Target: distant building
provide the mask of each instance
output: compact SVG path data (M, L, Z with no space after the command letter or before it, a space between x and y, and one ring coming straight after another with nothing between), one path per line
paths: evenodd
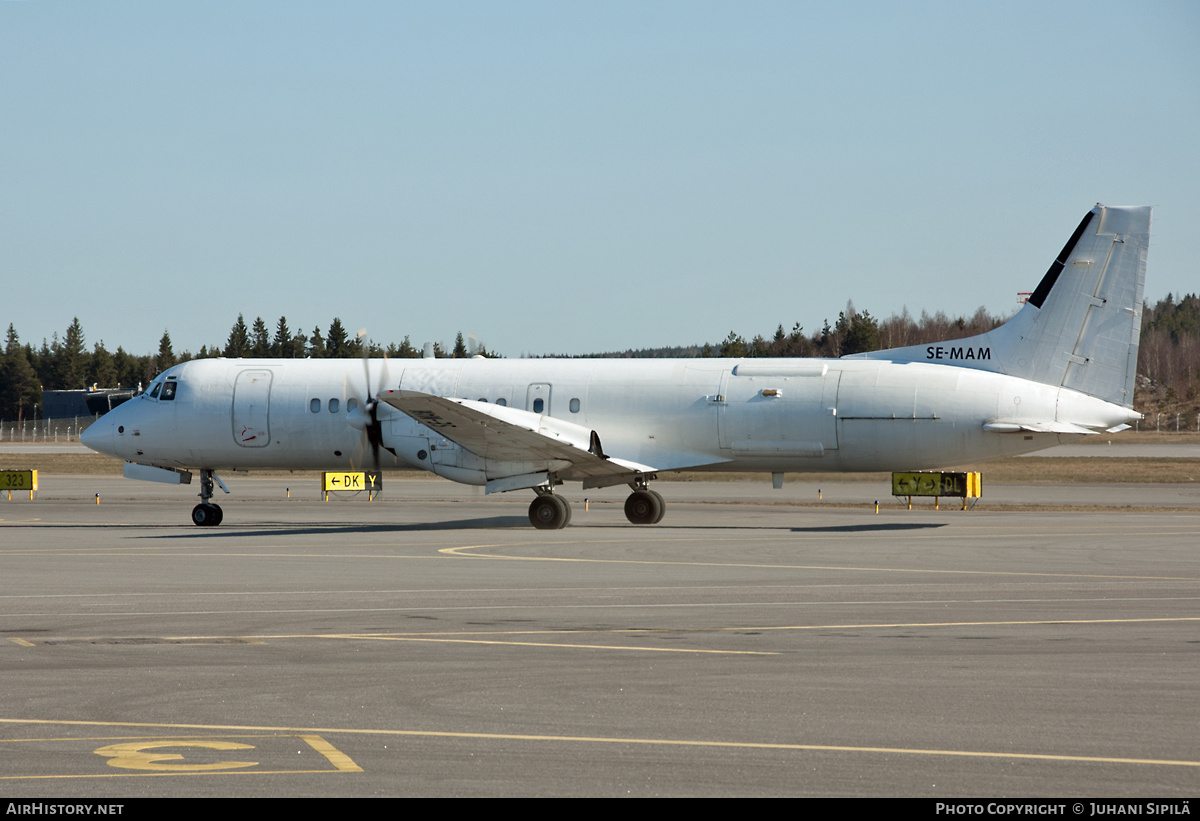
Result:
M117 388L111 389L77 390L46 390L42 392L42 419L65 419L77 417L92 417L102 415L118 405L136 396L141 391L134 389Z

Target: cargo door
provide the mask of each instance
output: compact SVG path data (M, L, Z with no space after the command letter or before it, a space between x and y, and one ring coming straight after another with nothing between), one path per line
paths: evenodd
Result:
M269 419L269 403L272 380L272 372L265 369L242 370L236 378L233 397L232 418L232 431L235 442L242 447L266 447L270 442Z
M818 457L838 448L836 406L840 371L830 371L825 363L741 363L723 380L719 433L721 448L732 450L734 456L801 456Z

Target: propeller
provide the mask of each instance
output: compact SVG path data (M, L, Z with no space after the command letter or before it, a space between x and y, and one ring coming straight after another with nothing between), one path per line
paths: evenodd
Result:
M364 339L367 332L364 327L358 331L357 338L362 349L366 395L361 412L352 413L349 422L353 426L365 432L370 449L372 467L377 473L380 469L380 447L385 448L395 456L395 451L383 444L382 427L378 415L380 402L371 388L371 381L369 359L370 350ZM385 379L388 373L388 364L385 356Z

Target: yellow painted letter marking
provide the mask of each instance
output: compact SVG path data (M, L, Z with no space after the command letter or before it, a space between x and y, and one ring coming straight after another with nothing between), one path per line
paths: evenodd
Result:
M180 761L185 757L178 753L155 752L156 748L173 747L198 747L217 750L234 750L253 749L253 745L226 741L195 739L180 740L136 741L110 745L94 750L97 755L108 757L110 766L129 769L163 771L169 772L206 771L242 768L256 766L259 762L247 761L223 761L203 764L163 763L169 761Z

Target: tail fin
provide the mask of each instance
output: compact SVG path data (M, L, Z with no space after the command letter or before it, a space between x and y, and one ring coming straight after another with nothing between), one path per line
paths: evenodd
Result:
M1050 385L1063 386L1127 408L1132 406L1152 208L1146 207L1107 207L1099 204L1086 215L1026 303L1012 319L988 333L957 340L854 355L859 358L933 362L1002 373Z

